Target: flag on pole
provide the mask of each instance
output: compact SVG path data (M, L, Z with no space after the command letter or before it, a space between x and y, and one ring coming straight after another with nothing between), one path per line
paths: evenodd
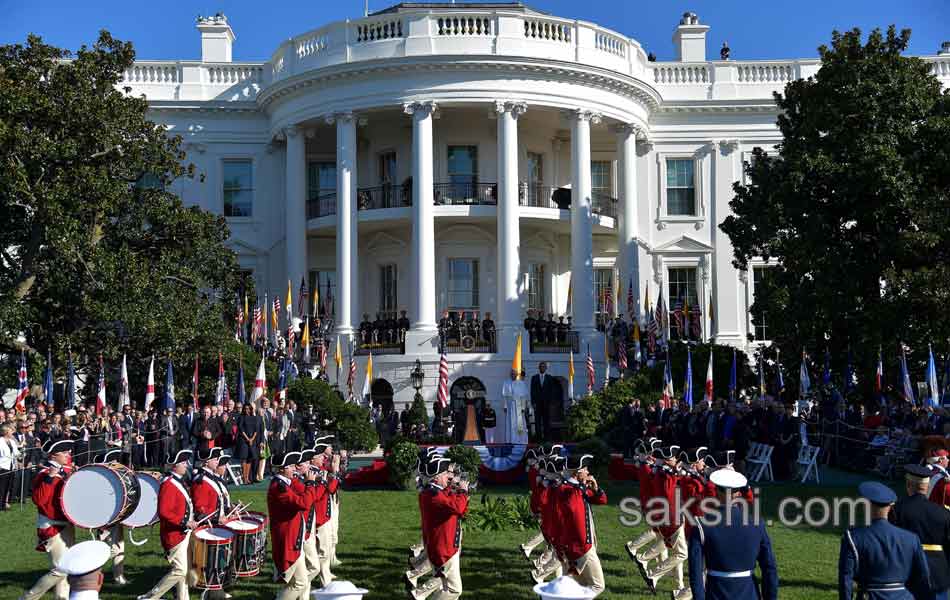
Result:
M306 278L302 276L299 292L299 317L303 318L307 315L307 311L309 306L309 292L306 283Z
M336 341L335 355L334 359L335 359L336 366L338 370L342 368L343 357L341 349L340 335L338 334Z
M255 378L255 382L251 402L256 407L258 407L261 399L265 396L266 390L266 377L265 360L262 356Z
M659 325L655 314L652 309L649 298L649 286L647 283L645 294L645 311L647 331L647 348L649 357L656 357L657 338L659 331Z
M594 363L590 351L590 346L588 343L587 350L586 368L587 372L587 391L588 395L592 395L594 387L595 377Z
M319 282L315 282L314 288L313 299L313 315L319 318L320 314L320 301Z
M610 378L610 359L608 349L608 340L606 331L606 327L603 338L604 340L604 363L605 369L604 390L609 386Z
M26 399L29 393L29 389L27 367L25 356L25 352L21 350L21 354L18 372L18 381L17 392L14 407L15 413L26 413Z
M170 357L168 358L166 372L166 378L164 394L163 410L169 410L174 411L175 407L175 395L173 371L172 361Z
M127 406L131 406L129 383L126 355L123 354L120 376L119 391L118 406L120 410Z
M714 338L715 324L712 295L711 293L709 297L708 308L709 330L709 337L710 339Z
M568 379L568 390L569 400L573 401L574 397L574 380L575 372L574 365L573 348L569 352Z
M321 374L327 374L327 350L325 341L322 337L317 340L318 346L318 358L320 369Z
M96 397L95 412L97 416L102 415L106 406L106 385L103 359L101 353L99 356L99 374Z
M928 345L928 360L926 372L926 377L928 389L928 405L934 409L940 407L940 393L938 385L936 367L931 345Z
M76 405L75 373L75 371L71 356L71 352L68 352L66 392L65 403L66 409L74 409Z
M360 402L365 401L365 399L371 395L371 387L373 380L373 360L371 350L368 355L365 378L364 379L362 392Z
M191 393L193 406L197 408L199 405L199 357L196 353L192 378Z
M440 358L439 371L439 379L437 396L437 400L439 404L443 409L447 407L449 403L449 391L448 387L449 369L447 358L445 353L443 353Z
M764 401L766 396L766 384L764 364L764 348L760 349L759 362L759 399Z
M227 383L224 368L222 355L219 351L219 362L218 377L215 398L215 404L219 406L223 404L226 398L227 392Z
M302 355L302 360L305 365L309 365L311 358L309 324L309 318L305 318L305 323L301 339Z
M335 301L332 295L331 283L328 276L326 283L326 289L324 309L325 314L332 315L335 313Z
M710 407L714 399L713 376L713 347L710 345L710 353L707 370L704 393L704 399Z
M280 301L279 297L275 296L273 303L271 317L271 326L276 346L276 340L279 334L279 323L278 316L280 309Z
M628 362L626 344L626 339L620 339L617 344L618 354L618 367L620 379L623 379L625 370L628 368ZM635 333L639 334L636 328L636 324L634 322ZM638 351L638 347L635 351L635 363L636 361L636 355ZM634 343L639 344L638 340Z
M268 296L266 291L264 297L264 302L261 308L262 310L262 345L266 346L269 341L268 324L269 317L268 313L270 305L268 301Z
M243 406L246 402L246 395L244 378L243 367L243 363L242 359L239 363L239 368L237 376L236 401L238 405Z
M730 374L729 391L729 400L734 402L737 398L737 365L736 350L734 347Z
M905 401L909 402L912 406L916 404L915 397L908 370L906 358L906 353L902 347L901 363L902 395Z
M520 379L523 367L522 360L522 335L520 332L517 334L516 345L512 362L511 369L516 372L516 379Z
M242 341L243 335L242 333L244 321L244 313L242 309L240 296L238 296L237 301L237 307L235 321L236 328L235 331L235 341Z
M148 370L145 401L145 409L149 410L152 406L155 400L155 390L154 367L154 355L150 358L149 372Z
M656 317L658 324L658 338L659 346L664 347L668 347L669 325L669 313L666 307L662 289L661 289L656 310Z
M569 275L569 283L567 295L566 312L569 315L573 315L573 271Z
M646 361L642 359L640 327L638 321L635 319L632 324L633 330L633 335L634 353L633 360L635 368L639 369L642 364L646 362Z
M633 284L633 280L632 275L629 280L628 286L627 297L627 313L631 321L635 322L639 319L635 311L635 302L633 290L632 288Z
M811 382L806 363L806 353L803 348L800 369L800 398L804 398L809 393L811 386Z
M250 322L252 317L249 311L249 307L247 295L245 291L244 298L244 308L241 334L242 340L247 340L247 329L246 325Z
M251 341L252 345L256 345L259 338L260 338L263 324L263 319L261 307L259 305L254 308L252 327L251 330Z
M879 346L879 353L876 370L874 388L875 394L878 398L879 404L883 406L886 404L883 391L883 364L881 348Z
M286 321L289 329L291 325L293 316L292 297L292 284L290 279L288 279L288 284L287 291L285 308L286 312Z
M662 408L671 408L674 395L674 390L671 369L671 363L668 348L666 351L666 358L664 370L664 385L661 398Z
M53 372L51 350L48 349L47 363L44 378L44 393L46 402L52 407L55 405L54 393Z
M357 369L355 357L351 351L350 356L350 360L348 376L347 380L348 396L352 401L354 393L353 391Z
M693 335L697 340L703 340L703 322L701 304L698 300L696 304L687 315Z
M687 347L687 363L684 388L684 401L691 410L693 406L693 389L692 378L691 355L691 349Z

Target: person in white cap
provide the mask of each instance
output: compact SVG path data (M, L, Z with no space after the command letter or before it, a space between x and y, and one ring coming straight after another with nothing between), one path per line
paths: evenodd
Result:
M455 600L462 594L462 586L459 559L462 534L462 524L460 518L464 516L468 508L468 483L463 481L459 484L457 493L448 488L452 475L450 468L451 460L444 458L434 458L428 463L427 470L430 480L428 487L421 492L419 501L426 551L436 576L408 593L413 600L423 600L434 593L435 600Z
M120 521L107 529L98 530L98 539L103 542L109 545L112 558L112 573L114 582L119 586L123 586L128 583L124 576L125 542L125 528ZM122 451L121 449L113 449L96 458L96 462L101 463L120 462Z
M147 593L138 597L138 600L158 600L168 591L175 588L176 600L189 600L187 575L189 567L189 543L192 531L197 525L191 498L183 478L187 471L193 454L191 450L181 450L169 460L170 472L161 483L158 496L158 509L161 541L167 560L171 566L169 572Z
M20 600L38 600L49 590L54 589L54 600L67 600L69 593L69 585L66 578L66 574L57 568L57 564L74 540L74 529L72 524L68 522L62 507L62 493L66 478L72 473L71 460L73 445L71 440L55 441L51 439L44 444L43 450L47 456L47 461L34 477L32 484L32 500L38 511L36 528L38 541L36 550L49 554L52 569L45 574L22 596Z
M603 505L607 503L607 495L587 469L594 456L585 454L580 456L568 456L565 467L564 480L555 493L554 500L558 506L561 528L556 540L558 553L562 558L564 572L582 585L589 587L597 594L605 590L605 581L601 564L597 551L597 541L591 505Z
M61 558L57 567L66 574L70 589L69 600L98 600L104 577L100 568L110 559L111 553L109 545L101 541L85 541L71 547Z
M717 512L698 519L690 535L688 546L689 582L694 600L742 600L749 599L776 600L778 587L777 567L765 523L753 521L753 512L743 505L740 491L748 485L745 477L729 468L721 468L710 474L710 482L715 486L719 505ZM753 573L757 562L761 572L761 590L757 589Z

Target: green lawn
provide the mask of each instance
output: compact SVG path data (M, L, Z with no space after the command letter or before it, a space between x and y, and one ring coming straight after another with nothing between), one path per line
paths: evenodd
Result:
M406 565L409 545L420 540L417 500L414 492L378 491L351 491L343 494L339 556L343 563L335 574L368 589L375 598L405 598L401 577ZM816 530L803 526L795 529L775 525L769 529L779 565L780 598L810 600L836 597L836 569L840 530ZM491 600L533 599L526 562L516 547L532 533L520 531L488 532L466 530L463 541L462 572L467 597ZM607 580L607 590L602 599L651 598L622 544L642 530L621 526L618 504L624 496L636 496L636 486L616 483L607 486L610 505L594 508L600 553ZM46 555L34 550L35 509L30 505L0 513L0 545L5 560L0 561L0 599L15 599L47 569ZM167 570L161 554L156 527L145 546L136 548L126 543L126 575L132 583L120 591L107 579L101 598L108 599L129 598L146 591ZM782 494L807 498L814 495L853 494L853 488L814 487L791 485L764 488L764 514L769 517ZM273 598L276 590L268 572L250 580L242 580L230 591L236 599ZM253 502L252 510L263 510L266 503L263 490L235 491L234 498ZM660 590L661 597L669 597L670 581L663 581ZM489 493L512 495L522 490L511 488ZM79 539L89 539L87 532L80 533Z

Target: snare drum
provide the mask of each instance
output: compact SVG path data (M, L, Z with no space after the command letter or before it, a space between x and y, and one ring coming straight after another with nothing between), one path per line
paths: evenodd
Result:
M233 533L227 529L218 527L202 527L195 530L192 534L192 569L195 573L197 580L194 586L200 589L213 590L220 590L234 582L234 573L231 561L232 551Z
M106 529L122 521L136 510L141 493L140 485L134 471L119 463L89 464L79 468L65 480L62 493L62 502L64 513L68 520L76 526L89 529Z
M234 539L232 549L234 567L236 576L240 578L256 576L260 572L259 535L264 528L264 523L255 518L244 517L232 519L222 525L234 534Z
M122 521L122 525L131 528L143 527L152 525L158 521L158 494L162 479L162 475L158 473L149 471L140 471L135 474L140 486L140 495L138 504L133 512Z
M261 527L256 536L256 545L258 557L258 563L262 565L267 558L267 541L269 518L267 514L254 511L248 511L242 518L257 521L261 523Z

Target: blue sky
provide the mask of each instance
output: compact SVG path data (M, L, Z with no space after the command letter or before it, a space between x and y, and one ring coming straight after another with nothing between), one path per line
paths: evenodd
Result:
M832 29L849 29L856 26L864 31L893 24L913 30L909 54L935 54L941 42L950 38L947 0L799 0L792 2L769 0L690 0L532 0L530 7L564 17L591 21L633 37L661 60L673 59L671 35L681 13L689 9L697 12L702 22L710 25L706 54L715 58L724 39L729 41L734 59L804 58L816 56L816 46L829 41ZM108 29L116 37L133 42L141 59L199 59L201 45L194 24L195 15L225 12L235 31L234 61L267 59L282 40L339 19L362 17L364 0L329 0L254 2L247 0L202 0L189 2L164 0L0 0L0 44L20 42L31 32L41 35L48 43L73 49L95 41L99 29ZM393 4L384 0L369 0L371 12Z

